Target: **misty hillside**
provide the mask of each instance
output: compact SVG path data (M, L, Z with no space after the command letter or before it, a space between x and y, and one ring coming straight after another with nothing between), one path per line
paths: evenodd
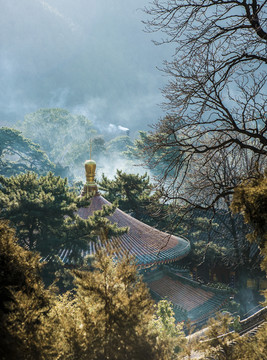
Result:
M1 83L6 85L0 89L0 125L8 126L22 120L26 114L36 111L40 108L64 108L73 113L87 116L100 131L107 127L110 123L130 128L133 133L138 130L146 129L148 124L161 115L161 111L158 105L162 100L159 89L163 84L163 79L155 66L160 66L167 49L163 52L152 44L152 36L143 32L141 21L145 16L142 10L144 2L140 0L126 3L122 0L114 2L107 7L105 1L78 0L74 2L70 0L10 0L1 2L0 41L0 65Z

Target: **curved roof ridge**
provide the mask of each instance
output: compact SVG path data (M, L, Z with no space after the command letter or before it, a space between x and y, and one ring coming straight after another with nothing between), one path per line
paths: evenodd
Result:
M112 223L116 223L120 227L129 227L129 232L118 237L114 237L110 240L115 246L120 245L122 252L127 250L130 254L135 255L138 264L142 266L150 266L156 263L166 263L175 261L187 255L190 250L190 242L180 237L164 232L144 223L119 209L117 207L112 215L107 216ZM98 194L92 197L91 204L86 208L80 208L78 211L78 215L85 219L93 215L94 211L101 210L104 205L113 205L101 195Z

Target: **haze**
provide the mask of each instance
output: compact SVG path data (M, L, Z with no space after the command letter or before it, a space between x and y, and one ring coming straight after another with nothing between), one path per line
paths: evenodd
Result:
M159 105L164 100L159 89L163 87L166 80L156 68L161 66L163 59L168 58L171 51L166 47L156 47L151 41L156 35L145 33L142 21L146 18L142 10L149 1L135 0L99 0L95 1L87 0L0 0L1 7L0 26L0 77L1 81L0 116L0 125L11 125L23 119L25 114L36 111L40 108L59 107L65 108L72 112L85 115L100 128L113 124L129 128L132 134L138 130L147 129L149 124L154 123L162 114Z

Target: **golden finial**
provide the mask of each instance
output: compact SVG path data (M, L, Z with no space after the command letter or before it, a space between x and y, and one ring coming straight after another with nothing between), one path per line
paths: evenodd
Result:
M96 162L95 161L90 159L85 162L86 181L88 183L94 183L95 175L96 166Z
M90 138L90 159L86 161L85 162L84 166L85 164L86 181L86 185L85 183L83 194L86 194L86 196L93 195L97 193L97 186L95 183L96 161L95 163L95 161L91 159L92 147L92 142Z

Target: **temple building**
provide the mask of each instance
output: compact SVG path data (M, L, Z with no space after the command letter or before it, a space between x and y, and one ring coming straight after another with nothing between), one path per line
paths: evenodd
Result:
M127 252L135 257L138 267L143 274L152 296L157 301L161 299L167 299L173 303L175 314L177 321L182 321L189 320L196 323L203 322L217 311L222 308L224 304L228 302L230 294L229 292L208 287L193 280L189 273L179 268L179 260L187 256L190 251L190 242L184 238L166 233L158 230L136 219L117 208L116 208L113 214L108 217L111 222L116 224L120 227L129 227L129 232L119 236L101 240L101 235L99 238L99 243L91 242L88 252L83 254L85 256L94 254L97 248L107 241L116 251L118 258ZM89 206L78 210L78 214L81 218L86 219L92 215L96 210L101 210L104 205L111 205L98 191L95 179L96 163L90 159L85 164L86 181L81 196L91 197L91 202ZM63 262L68 263L68 253L63 250L59 255Z
M114 237L109 240L110 244L114 246L121 256L125 252L127 252L135 257L139 268L146 268L161 264L167 264L178 260L186 256L190 250L190 243L186 240L182 238L162 232L136 219L117 208L116 208L113 214L108 217L111 222L116 224L120 227L128 227L129 231L119 237ZM81 195L91 197L91 205L87 208L80 208L77 213L81 218L86 219L92 215L94 211L101 210L104 205L111 205L111 203L101 196L94 181L96 164L92 159L85 162L86 178L86 183ZM95 252L97 244L92 243L91 252Z

